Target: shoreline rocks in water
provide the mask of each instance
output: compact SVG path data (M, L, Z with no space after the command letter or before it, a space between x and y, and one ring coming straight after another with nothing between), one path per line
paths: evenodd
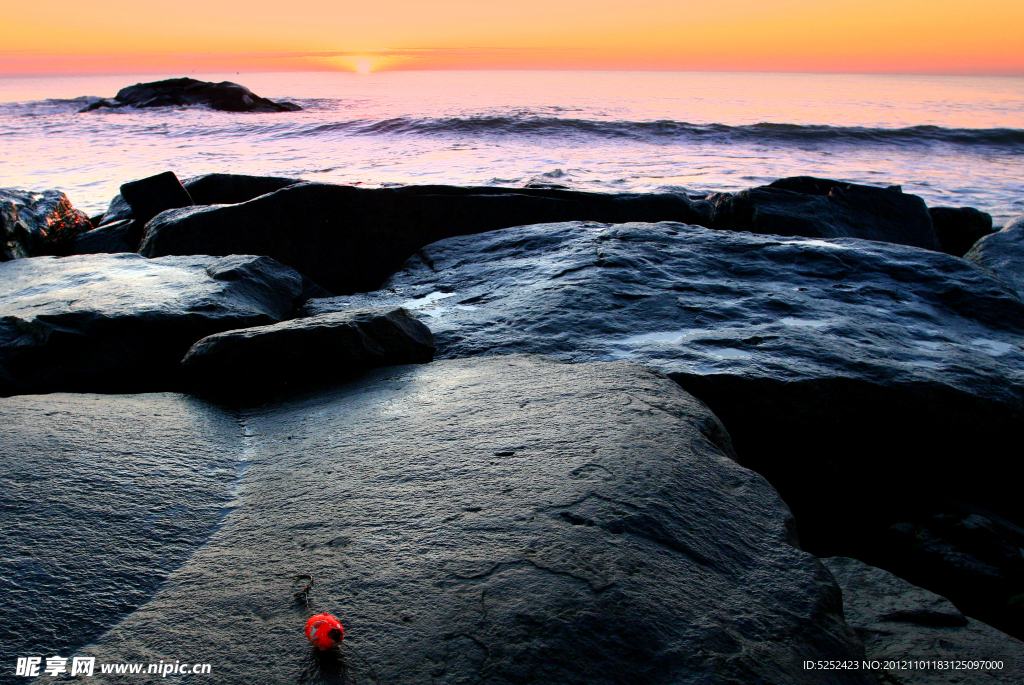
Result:
M275 102L256 95L247 88L238 84L226 81L218 83L206 82L186 77L137 84L121 89L113 99L101 99L81 109L81 113L93 111L98 109L127 107L140 108L205 105L215 110L234 112L280 112L301 110L301 106L288 102Z
M1024 506L1018 493L1024 470L1015 452L1024 424L1024 222L981 238L962 259L954 255L985 230L986 215L967 208L932 208L900 191L803 176L705 200L678 194L601 194L560 189L427 186L369 189L222 173L184 180L169 173L126 183L105 214L0 264L0 393L196 391L197 396L163 395L11 397L0 401L20 422L0 426L0 452L79 460L70 472L88 479L109 449L129 472L139 448L87 414L129 412L147 436L148 412L202 422L207 410L225 416L227 453L242 466L210 465L217 487L237 480L214 537L204 517L180 519L191 554L178 569L159 564L163 587L125 575L133 601L83 627L88 653L115 661L161 660L163 648L218 664L217 683L269 682L365 679L393 682L800 682L873 682L871 674L802 669L801 660L845 659L930 640L932 628L979 646L997 645L996 629L1024 637ZM293 600L291 579L308 571L317 579L309 610L340 610L360 659L317 661L301 637L306 606ZM836 567L851 610L844 622L834 580L810 555L857 557L859 589ZM60 485L48 525L103 527L87 512L68 505ZM145 460L181 460L157 424ZM96 451L47 428L66 413ZM903 607L889 642L878 642L900 594L926 608ZM145 253L34 257L33 250L111 252L136 249ZM104 585L75 579L84 600L106 601ZM60 593L17 565L28 592ZM24 459L9 458L2 467L25 479ZM123 563L116 548L99 571ZM897 587L887 570L921 587ZM420 363L366 372L366 366ZM0 553L0 566L22 558Z

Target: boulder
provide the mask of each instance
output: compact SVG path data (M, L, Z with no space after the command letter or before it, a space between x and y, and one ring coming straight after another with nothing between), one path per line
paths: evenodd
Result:
M181 184L173 172L170 171L123 184L120 188L120 195L130 207L133 222L125 237L126 241L136 249L141 240L147 222L158 214L166 210L191 206L195 204L189 194Z
M267 177L233 174L213 173L187 179L182 183L196 205L238 204L298 183L303 183L301 179L278 177Z
M78 235L70 244L70 254L122 253L135 251L127 238L134 221L130 218L115 222L103 224L92 230Z
M960 257L964 256L976 242L985 236L993 232L993 221L991 215L971 207L930 207L929 212L932 219L935 231L943 252Z
M212 534L230 504L231 488L244 456L242 430L235 417L188 397L163 394L116 396L51 394L0 398L0 481L4 491L0 507L0 586L3 590L3 608L0 612L0 661L12 682L17 657L61 655L68 659L74 650L94 641L126 615L144 604L182 562Z
M940 246L926 205L920 197L902 193L898 186L882 188L809 177L796 177L778 180L768 185L733 194L723 193L709 197L713 206L710 226L719 230L748 231L752 233L823 238L852 237L939 250Z
M1019 490L1024 468L1015 451L1024 421L1024 305L1003 283L962 260L939 252L851 238L826 240L757 235L666 223L613 225L570 223L510 228L477 236L451 238L425 247L375 293L309 301L304 310L313 315L352 307L403 306L430 326L441 358L524 352L547 354L568 362L626 359L663 371L708 404L729 429L743 464L767 476L794 510L803 546L819 555L878 556L884 563L891 526L913 517L942 513L951 499L984 508L1019 525L1024 518Z
M234 256L223 258L204 256L176 257L148 260L134 254L96 254L62 258L44 257L0 263L0 369L0 395L59 391L110 392L167 389L176 374L180 360L194 342L216 332L277 322L289 316L304 292L301 275L266 257Z
M981 622L967 618L947 599L916 586L890 573L851 558L833 557L821 560L842 587L844 617L864 641L867 660L881 662L880 681L913 685L935 685L953 683L964 685L986 685L992 683L1019 683L1023 674L1020 656L1024 653L1024 643ZM999 667L980 668L966 664L958 667L906 668L907 662L944 661L957 663L981 661L1002 662ZM886 661L894 667L884 669Z
M874 683L869 674L804 671L803 659L863 659L862 646L841 618L838 588L817 560L793 546L788 511L765 480L731 460L728 436L709 410L662 376L628 364L563 365L528 357L460 360L375 371L355 383L243 413L248 462L234 501L215 535L176 572L153 599L80 653L106 661L155 662L187 655L190 661L217 665L203 680L214 684L307 682L608 684L613 683ZM340 654L317 655L301 632L308 616L322 610L337 614L347 630ZM294 597L297 573L309 573L315 581L306 603ZM163 682L159 675L142 675L133 682Z
M117 194L111 200L106 211L102 216L96 226L101 227L108 224L115 223L132 218L132 210L121 194Z
M1024 216L1016 218L999 231L982 238L967 252L964 258L992 273L1015 290L1024 299Z
M116 108L128 106L138 108L205 105L215 110L234 112L277 112L302 110L301 106L288 102L276 102L257 96L244 86L226 81L218 83L206 82L190 78L176 78L153 82L141 83L121 89L113 99L99 99L79 111L87 112L103 108Z
M182 360L183 368L194 387L218 394L265 393L287 384L292 386L322 383L372 368L429 362L433 359L434 345L430 330L405 310L397 308L351 310L214 334L195 343Z
M617 221L674 219L686 221L701 218L687 197L675 194L619 195L538 189L466 188L443 186L417 186L373 189L304 182L236 205L189 208L163 213L148 224L140 253L149 257L177 254L264 254L290 265L335 294L374 290L418 248L448 236L476 233L515 225L554 220L588 219Z
M66 248L78 234L89 231L92 227L88 217L82 212L74 208L65 194L56 190L37 192L8 189L0 189L0 261L43 255L64 254Z

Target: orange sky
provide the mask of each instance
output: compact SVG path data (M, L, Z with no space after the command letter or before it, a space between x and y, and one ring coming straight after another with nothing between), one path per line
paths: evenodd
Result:
M0 74L53 73L153 73L354 69L360 59L379 69L629 69L1007 74L1024 76L1024 0L877 0L837 2L814 0L533 0L498 2L483 0L289 0L178 0L146 6L136 0L2 0L3 45L0 49Z

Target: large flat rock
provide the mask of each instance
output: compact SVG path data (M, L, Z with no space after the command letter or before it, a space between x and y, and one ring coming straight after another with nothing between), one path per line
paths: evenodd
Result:
M3 665L3 682L12 682L16 657L70 655L71 651L99 638L107 629L148 600L166 578L211 534L230 502L230 487L236 478L244 445L241 427L233 417L188 397L164 394L115 396L53 394L0 398L0 597L0 661Z
M806 658L862 659L861 644L841 620L838 590L818 560L792 546L788 510L764 479L731 460L728 436L707 408L663 377L629 364L566 365L519 356L449 361L376 371L361 382L250 412L244 418L250 458L235 505L217 532L152 600L87 650L102 662L180 659L215 664L207 683L295 682L478 683L873 683L866 674L805 671L800 664ZM347 628L343 654L317 658L301 633L306 617L321 610L336 613ZM308 607L293 597L295 573L316 578ZM159 676L142 676L132 682L159 682Z
M815 240L719 231L675 224L612 225L569 223L511 228L482 235L449 239L426 247L376 293L310 301L306 309L314 314L353 307L400 305L418 313L434 332L440 358L521 352L545 353L565 361L631 360L665 372L707 404L729 429L742 462L767 476L795 511L802 542L818 554L872 555L891 525L932 515L953 499L992 509L1018 523L1022 520L1019 487L1024 471L1016 453L1024 417L1024 304L1004 283L962 260L922 249L854 239Z
M266 257L236 256L227 257L189 256L148 260L134 254L95 254L61 258L43 257L0 263L0 395L45 392L59 390L103 392L166 389L189 347L199 339L220 331L274 323L288 317L304 292L304 281L298 273Z
M884 682L905 685L935 685L957 683L961 685L1016 684L1024 680L1024 643L983 623L967 618L949 600L916 586L897 576L854 559L839 557L821 559L842 588L845 619L864 640L867 660L881 662ZM943 662L932 667L906 668L907 662ZM987 668L968 665L972 662L990 662Z

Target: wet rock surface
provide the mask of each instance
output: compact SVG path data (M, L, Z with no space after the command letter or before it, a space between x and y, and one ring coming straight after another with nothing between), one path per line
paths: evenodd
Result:
M169 388L184 354L195 341L219 331L273 323L288 317L303 294L303 279L298 273L266 257L236 256L222 258L203 256L176 257L148 260L132 253L20 259L0 264L0 395L66 390L100 392Z
M0 530L0 660L4 665L4 682L13 682L16 657L64 655L99 638L105 631L149 599L168 575L205 541L223 515L242 449L241 429L233 417L188 397L171 395L106 396L55 394L0 398Z
M319 313L359 306L404 306L420 316L434 332L440 358L533 351L571 362L627 359L663 371L709 405L730 430L742 463L767 476L795 512L804 548L823 555L843 554L872 559L878 566L896 562L886 550L892 524L942 512L951 500L981 506L1017 523L1022 520L1018 487L1023 473L1015 454L1024 408L1024 305L1004 284L961 260L936 252L855 239L817 240L724 232L674 224L606 225L569 223L507 229L482 235L449 239L426 247L376 293L309 301L306 312ZM968 601L978 589L966 584L951 600Z
M904 193L897 187L883 188L810 177L794 177L778 180L768 185L733 194L727 193L710 196L713 208L710 226L720 230L745 231L761 234L828 238L849 237L907 245L936 250L940 248L928 209L920 197Z
M839 617L839 591L816 559L792 546L787 510L769 484L731 459L727 435L707 409L665 378L628 364L563 365L524 356L450 361L373 372L360 382L245 413L249 466L239 487L239 499L215 535L178 570L156 597L83 652L105 661L156 661L181 655L218 665L204 680L213 683L274 682L503 683L871 683L867 674L811 672L800 667L807 654L830 659L863 659L862 646ZM347 630L340 656L316 657L301 632L307 616L322 610L337 614ZM316 581L307 606L293 597L296 573L310 573Z
M977 241L964 258L994 274L1024 297L1024 217L1018 217L999 231Z
M36 192L13 189L0 189L0 261L43 255L64 254L69 244L80 234L91 230L92 226L87 216L74 208L65 194L56 190Z
M351 310L214 334L195 343L182 360L183 370L191 386L209 393L234 395L272 392L283 387L328 383L372 368L430 362L434 354L434 342L429 328L402 308Z
M116 108L128 106L138 108L205 105L217 110L233 112L280 112L301 110L299 106L289 102L275 102L256 95L247 88L238 84L226 81L217 83L205 82L190 78L176 78L153 82L141 83L121 89L113 99L99 99L79 111L88 112L103 108Z
M702 216L687 197L675 194L613 195L544 189L464 188L449 186L414 186L372 189L304 182L236 205L190 208L163 213L149 223L139 252L148 257L178 254L264 254L290 265L330 291L338 294L373 290L418 248L449 236L476 233L522 224L577 219L617 221L636 220L698 220Z
M867 659L882 661L934 660L959 662L977 660L1002 662L1003 667L982 670L964 668L886 669L880 681L900 685L924 685L954 683L969 685L992 683L1019 683L1024 675L1024 643L983 623L965 617L949 600L916 586L890 573L850 558L832 557L821 560L842 587L844 616L864 642Z

